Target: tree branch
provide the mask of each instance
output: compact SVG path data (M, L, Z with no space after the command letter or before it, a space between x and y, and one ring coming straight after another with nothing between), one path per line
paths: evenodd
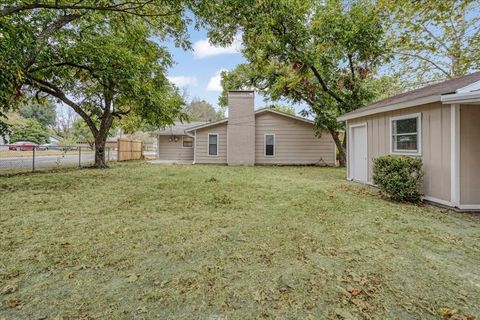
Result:
M322 90L332 97L333 98L339 103L343 104L346 102L341 98L336 94L336 93L329 89L327 85L318 71L314 66L310 66L310 68L312 71L314 75L320 84L322 88Z
M63 27L74 20L79 18L83 15L77 14L73 14L71 15L66 15L61 17L56 21L51 24L44 30L40 34L36 43L36 48L31 53L26 63L26 69L30 68L35 62L37 55L39 46L40 47L56 32Z
M95 135L99 132L92 120L82 108L76 103L67 97L63 91L58 87L44 80L39 79L29 76L27 82L31 85L44 92L50 95L59 99L63 102L69 106L79 115L84 119L87 124L94 134Z
M180 13L182 9L171 11L164 13L155 13L153 14L136 12L136 10L142 9L146 6L155 2L154 0L147 0L143 1L128 1L112 5L103 6L99 5L89 5L67 4L66 5L55 3L34 3L22 5L6 7L0 10L0 17L6 16L14 13L31 10L38 9L61 10L80 10L105 11L123 13L129 14L142 17L165 17L173 14Z
M422 24L421 24L418 26L422 29L433 39L448 52L449 50L449 46L448 46L442 41L426 27Z
M414 54L405 52L393 52L394 54L403 55L419 59L429 63L435 67L437 69L443 73L449 78L453 77L452 76L451 74L436 63L433 61L429 59L418 54Z
M352 82L355 82L355 72L353 62L353 58L351 54L348 54L348 58L349 64L351 75Z

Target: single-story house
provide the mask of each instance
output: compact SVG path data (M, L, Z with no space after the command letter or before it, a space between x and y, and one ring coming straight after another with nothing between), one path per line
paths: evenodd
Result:
M194 156L194 136L186 131L188 129L195 126L206 124L208 122L194 122L186 123L176 122L176 123L161 130L157 130L154 134L157 134L157 159L170 161L185 162L193 162Z
M465 210L480 210L480 71L472 74L424 87L388 98L338 117L338 121L346 121L348 162L348 179L365 183L372 184L372 161L377 157L389 154L408 155L422 158L425 173L423 189L425 199L440 204Z
M315 134L313 121L269 108L254 110L254 91L230 91L228 98L229 109L227 118L218 121L206 122L179 123L155 132L158 137L158 159L183 162L190 161L195 164L213 164L246 165L266 164L279 165L335 165L336 157L336 147L330 134L326 132L319 137Z

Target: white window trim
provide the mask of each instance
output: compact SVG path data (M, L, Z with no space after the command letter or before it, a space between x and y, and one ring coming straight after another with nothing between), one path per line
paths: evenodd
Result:
M389 129L390 154L396 155L400 155L421 156L422 154L422 113L415 113L413 114L408 114L399 116L391 117L389 119L389 123L390 131ZM409 119L412 118L418 118L417 122L418 126L417 131L417 151L412 152L404 151L394 151L393 144L393 121L400 120Z
M217 133L208 133L207 144L207 155L210 157L218 157L219 151L219 134ZM210 151L209 146L210 136L216 136L217 138L217 144L216 153L215 155L211 155L209 151Z
M264 134L264 157L270 158L274 158L276 155L276 137L274 133L268 133ZM273 147L274 145L273 155L266 155L266 137L268 136L273 136L274 142Z
M190 149L193 148L194 141L193 139L195 138L188 136L182 136L182 148ZM192 140L192 146L190 147L185 147L184 145L184 141L185 137L191 138Z

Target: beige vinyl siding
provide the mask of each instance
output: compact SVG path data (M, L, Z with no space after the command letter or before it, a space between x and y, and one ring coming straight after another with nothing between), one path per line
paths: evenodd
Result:
M330 165L335 165L335 147L331 134L325 133L318 139L314 133L312 124L297 120L273 113L265 112L256 115L255 128L255 164L315 164L321 159ZM264 156L265 147L264 137L265 134L275 134L275 156Z
M196 133L196 158L195 162L198 163L227 164L227 126L226 122L221 124L197 130ZM218 156L208 156L208 133L214 134L218 134Z
M423 189L425 195L438 199L446 201L450 201L451 192L450 187L451 174L450 171L450 147L451 143L450 134L450 105L443 105L439 102L405 109L368 116L350 120L348 122L348 126L367 122L368 150L368 182L373 184L372 175L372 162L374 158L384 155L390 154L390 117L405 115L410 114L421 113L421 138L422 158L425 173Z
M193 161L194 155L194 148L183 148L182 140L183 136L176 136L180 139L177 142L173 141L169 143L170 136L158 136L158 159L163 160L170 160Z
M461 105L460 108L460 196L460 203L463 205L480 205L480 200L480 127L479 123L480 119L480 106L471 106Z

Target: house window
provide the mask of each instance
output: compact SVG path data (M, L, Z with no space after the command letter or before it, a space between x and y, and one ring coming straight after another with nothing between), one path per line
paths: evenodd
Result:
M275 135L273 134L265 134L265 156L275 156Z
M218 154L218 134L208 134L208 155L211 156L217 156Z
M391 118L391 153L408 154L421 154L421 113L417 114L395 117Z
M192 148L193 146L193 139L192 137L184 136L182 142L183 140L183 147L186 148Z

